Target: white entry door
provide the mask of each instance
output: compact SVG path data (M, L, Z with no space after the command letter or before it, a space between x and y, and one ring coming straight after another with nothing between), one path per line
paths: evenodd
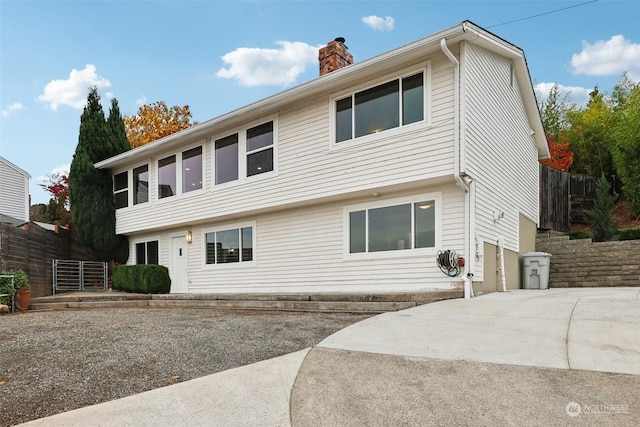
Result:
M172 237L172 259L170 272L171 282L171 293L188 293L187 272L187 246L184 236Z

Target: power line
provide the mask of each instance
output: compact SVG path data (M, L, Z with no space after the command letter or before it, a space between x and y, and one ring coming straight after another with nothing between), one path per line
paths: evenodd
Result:
M591 0L585 2L570 6L534 15L514 20L501 23L486 27L488 29L500 26L531 19L542 16L547 15L574 8L582 6L599 1L600 0Z

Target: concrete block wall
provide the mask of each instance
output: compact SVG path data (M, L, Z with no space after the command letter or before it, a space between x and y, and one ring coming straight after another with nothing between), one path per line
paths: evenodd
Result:
M551 232L552 233L538 233L536 240L536 251L551 253L552 255L550 264L549 287L557 288L572 287L604 287L627 286L640 286L640 240L600 242L594 242L590 239L569 240L569 235Z

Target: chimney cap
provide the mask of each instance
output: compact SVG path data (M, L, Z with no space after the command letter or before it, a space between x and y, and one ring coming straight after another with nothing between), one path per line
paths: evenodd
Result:
M346 40L345 39L344 37L339 37L335 38L335 41L340 43L344 44Z

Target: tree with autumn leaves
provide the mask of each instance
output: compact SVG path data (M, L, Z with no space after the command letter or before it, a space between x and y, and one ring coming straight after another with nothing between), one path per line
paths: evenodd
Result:
M631 81L625 73L609 95L596 88L592 91L586 107L580 108L573 104L569 105L568 96L560 97L557 84L552 88L548 98L540 107L540 112L547 135L551 153L551 158L542 162L559 169L576 173L607 177L613 185L613 190L621 192L626 202L630 214L640 217L640 83Z
M53 224L65 226L71 223L71 216L69 200L69 175L67 171L60 173L54 173L46 178L38 185L50 194L51 198L47 205L42 205L44 212L39 212L34 219Z
M123 117L126 132L132 148L135 148L149 143L189 127L198 123L191 121L192 114L188 105L168 107L165 102L161 101L146 105L140 107L136 115Z

